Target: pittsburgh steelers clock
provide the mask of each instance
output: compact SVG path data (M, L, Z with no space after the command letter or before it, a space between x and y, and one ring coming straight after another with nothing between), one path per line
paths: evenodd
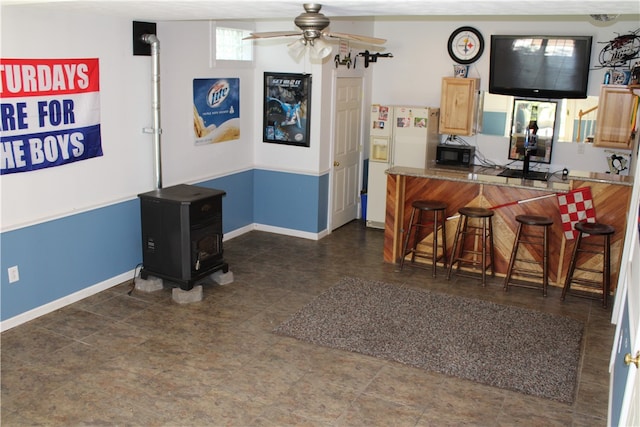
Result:
M483 52L484 48L484 39L479 31L472 27L465 26L459 28L454 31L449 38L447 47L450 57L459 64L470 64L479 59Z

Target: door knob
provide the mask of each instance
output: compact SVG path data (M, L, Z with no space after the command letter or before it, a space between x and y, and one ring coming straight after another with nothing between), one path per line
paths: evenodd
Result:
M334 167L336 167L340 166L340 163L338 161L334 161L334 164L333 162Z
M631 363L635 364L636 368L638 368L640 363L640 352L639 350L634 358L630 353L626 353L624 360L625 363L628 367Z

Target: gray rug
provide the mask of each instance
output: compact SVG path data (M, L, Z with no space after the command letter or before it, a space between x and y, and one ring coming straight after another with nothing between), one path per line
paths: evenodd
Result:
M344 278L338 284L319 296L276 329L275 333L323 346L346 350L376 357L493 386L568 403L574 400L583 328L583 324L577 320L494 303L354 278Z

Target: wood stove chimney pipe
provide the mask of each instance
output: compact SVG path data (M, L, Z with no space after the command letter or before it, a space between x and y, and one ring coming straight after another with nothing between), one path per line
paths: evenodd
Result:
M153 128L144 130L153 133L154 143L155 168L156 182L156 188L161 190L162 186L161 144L161 135L162 131L160 123L160 79L159 56L159 40L155 34L144 34L141 38L143 42L149 44L151 48L152 64L152 82L153 86L152 101Z

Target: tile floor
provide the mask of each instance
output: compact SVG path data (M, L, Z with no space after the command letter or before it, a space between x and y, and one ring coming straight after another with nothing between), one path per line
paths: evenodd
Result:
M2 426L58 425L231 426L420 426L461 425L510 426L515 425L606 426L608 387L607 367L614 329L609 320L611 311L602 309L598 302L572 297L561 303L559 289L553 287L546 299L536 290L516 288L505 294L498 279L483 289L477 280L465 278L431 279L428 271L407 267L402 271L382 261L383 231L369 229L356 220L317 242L255 231L225 242L225 257L236 280L226 286L205 283L202 302L180 305L172 300L170 287L149 294L136 291L129 297L130 283L123 284L1 333ZM319 294L347 275L374 279L516 305L581 319L587 324L576 401L572 406L491 387L360 355L315 346L272 334L271 330Z

